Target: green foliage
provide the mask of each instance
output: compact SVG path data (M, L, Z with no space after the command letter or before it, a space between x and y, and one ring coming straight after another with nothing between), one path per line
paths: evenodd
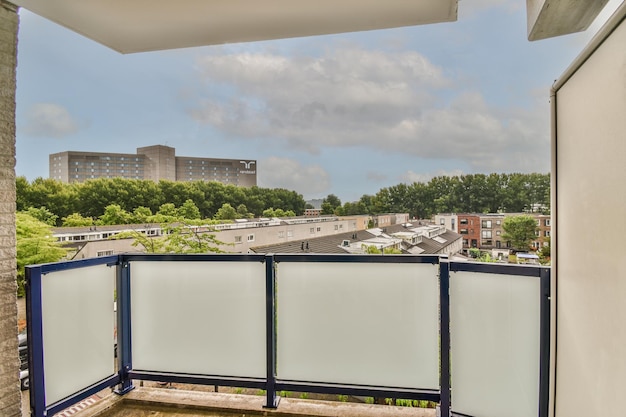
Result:
M105 225L116 225L127 224L131 223L133 216L125 210L121 208L118 204L111 204L105 207L104 214L99 217L98 224Z
M252 213L248 212L248 210L245 204L241 204L237 206L236 210L239 218L243 218L241 219L248 218L253 218L254 216Z
M217 212L214 217L217 220L234 220L238 218L238 214L236 210L228 203L224 203L220 209Z
M90 217L96 219L103 215L107 206L114 204L132 215L131 223L142 223L153 213L158 214L160 207L166 203L172 204L174 209L183 207L184 213L175 213L171 210L160 213L162 220L182 215L188 219L213 218L221 206L226 203L238 208L244 204L246 208L246 217L260 217L263 211L271 206L300 215L304 212L305 203L302 195L290 190L253 187L246 188L214 182L197 181L187 182L136 180L117 178L106 179L102 178L79 183L66 184L55 180L38 178L30 183L23 177L17 177L16 182L18 210L26 210L31 207L40 208L44 206L52 213L58 216L57 227L62 219L76 212L85 218ZM151 214L143 212L135 213L136 209L141 207L149 209ZM188 202L192 202L199 210L198 214Z
M335 214L335 211L337 208L341 208L341 201L337 196L333 194L329 194L326 198L323 199L321 207L323 215L330 215Z
M342 402L347 402L348 400L348 396L346 395L338 395L338 400Z
M136 207L133 211L132 218L132 223L136 224L147 223L148 223L150 218L153 214L150 208L142 206L138 206L140 207Z
M307 393L301 393L299 396L300 399L307 399L309 398L309 394Z
M67 216L62 219L62 227L71 227L90 226L95 224L92 217L84 217L78 213L74 213Z
M177 223L161 224L163 235L159 236L149 236L140 230L126 231L112 236L111 239L126 239L130 238L134 239L132 246L141 246L145 252L150 253L219 253L223 252L219 246L226 244L218 240L210 227L206 225L202 226L193 225L189 223L175 222Z
M18 296L24 296L25 268L26 265L54 262L61 260L66 255L67 250L59 245L53 237L49 225L40 221L28 214L23 212L17 212L16 217L17 257L17 270Z
M196 205L191 199L187 199L183 204L183 205L179 207L176 213L178 217L191 220L196 220L201 218L200 211Z
M53 213L44 206L40 207L41 208L29 207L26 211L26 213L38 220L52 227L56 226L58 216Z
M540 263L544 264L550 264L551 260L551 242L550 238L548 238L544 241L548 242L548 246L542 246L540 250L539 249L538 254L540 258Z
M297 215L291 210L289 210L285 211L279 208L278 209L270 208L263 211L263 217L276 217L280 218L287 217L294 217Z
M365 403L368 404L374 404L374 397L366 397L365 399Z
M481 174L475 174L456 176L437 176L426 182L415 182L411 184L401 184L380 189L374 196L364 195L356 202L345 203L340 211L330 205L326 207L326 212L340 212L345 215L390 213L405 212L416 218L429 218L436 213L453 212L464 212L469 213L538 211L549 214L550 206L550 174L519 174Z
M481 251L477 248L470 248L469 251L470 256L473 258L479 258L481 253Z
M530 242L536 238L537 222L532 216L526 215L522 215L518 216L514 216L506 217L502 223L502 227L504 231L502 238L507 241L510 241L513 248L524 251L528 250L530 246Z
M400 250L393 247L384 248L382 252L380 249L379 249L374 245L362 245L362 248L366 254L400 254L404 253Z

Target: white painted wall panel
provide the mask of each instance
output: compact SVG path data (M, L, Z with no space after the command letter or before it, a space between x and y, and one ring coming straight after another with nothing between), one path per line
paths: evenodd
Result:
M626 391L626 265L624 261L624 246L626 232L626 24L622 21L611 35L588 58L556 92L556 137L555 150L556 218L557 310L556 417L579 417L606 415L624 415L623 405L619 400ZM626 8L623 4L620 14L625 16Z

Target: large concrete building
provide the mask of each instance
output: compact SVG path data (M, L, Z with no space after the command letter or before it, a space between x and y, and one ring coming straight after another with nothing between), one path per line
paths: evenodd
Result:
M87 152L68 151L49 155L49 177L64 182L82 182L90 179L119 177L129 179L146 179L156 181L162 180L181 181L214 181L241 186L252 186L257 185L257 160L223 159L179 156L175 156L175 148L162 145L147 146L138 148L136 154Z

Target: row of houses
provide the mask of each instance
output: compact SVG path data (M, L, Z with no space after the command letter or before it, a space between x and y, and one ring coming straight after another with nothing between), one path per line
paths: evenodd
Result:
M457 214L446 213L435 215L435 223L458 233L462 236L462 243L464 251L474 248L493 251L504 250L511 248L511 242L503 239L504 231L502 227L504 219L511 216L527 215L533 217L537 223L537 229L535 234L535 238L531 243L532 249L537 250L545 246L549 246L551 234L551 215L535 213L491 213L487 214L477 213L469 213Z
M385 228L396 225L407 224L409 215L405 213L372 216L367 215L349 216L324 216L314 217L304 216L288 218L271 218L239 219L232 222L214 225L196 226L189 226L190 231L201 233L215 233L218 240L225 243L219 246L222 251L236 253L249 253L256 247L314 240L318 238L355 233L373 227ZM129 225L75 227L53 228L53 236L59 241L74 248L73 259L80 259L141 250L141 248L133 245L135 239L113 239L121 233L131 231L151 237L161 237L165 232L160 224L133 224ZM345 239L337 238L340 242Z

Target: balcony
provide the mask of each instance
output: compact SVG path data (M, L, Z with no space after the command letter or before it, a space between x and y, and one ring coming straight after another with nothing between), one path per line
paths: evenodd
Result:
M434 256L384 255L122 255L27 267L27 299L31 384L31 408L33 417L50 416L108 387L125 397L139 380L227 386L266 390L261 409L282 409L278 392L286 391L424 400L437 402L441 415L537 417L548 416L548 382L550 322L550 269L544 267L456 262Z

